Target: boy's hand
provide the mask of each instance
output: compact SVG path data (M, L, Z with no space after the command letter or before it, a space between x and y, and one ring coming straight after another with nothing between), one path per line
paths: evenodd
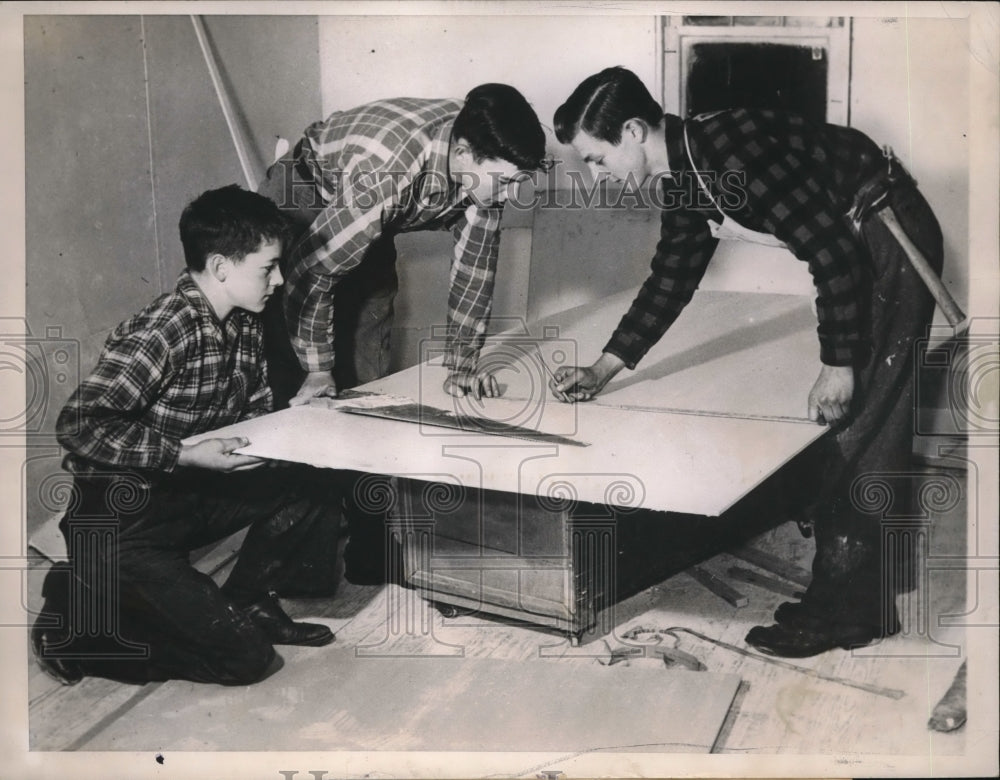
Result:
M194 445L183 445L178 460L178 466L193 467L228 473L257 468L267 463L266 459L246 455L236 454L234 450L247 446L250 441L242 437L235 437L224 439L216 438L203 440Z
M311 372L307 374L303 383L295 396L289 400L289 406L306 405L313 397L328 397L335 398L337 394L337 389L329 371L320 371L318 372Z
M587 401L599 393L604 387L625 365L623 361L609 353L604 353L591 367L574 367L566 366L556 370L549 386L555 397L565 402Z
M492 398L501 396L500 387L494 375L487 371L464 372L460 371L451 371L443 384L443 389L452 396L463 397L470 394L478 400L484 396Z
M834 424L846 418L849 413L854 390L854 373L852 367L837 367L824 365L808 397L808 413L810 420Z

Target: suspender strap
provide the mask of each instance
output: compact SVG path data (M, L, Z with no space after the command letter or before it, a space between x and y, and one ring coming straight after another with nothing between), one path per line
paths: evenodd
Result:
M699 185L721 216L725 219L726 215L714 198L699 173L696 165L693 159L688 137L688 125L686 121L683 124L683 136L686 153L692 172L698 181Z

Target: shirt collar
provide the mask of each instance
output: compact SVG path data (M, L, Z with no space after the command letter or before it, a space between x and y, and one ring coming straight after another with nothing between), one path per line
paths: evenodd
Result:
M434 136L431 142L426 163L424 169L427 175L423 184L425 194L433 194L448 193L455 189L449 174L449 155L451 136L455 120L452 118L443 123Z
M185 268L179 275L175 290L183 296L197 313L203 324L210 325L219 330L224 330L227 334L239 328L241 313L239 309L234 309L226 319L225 323L221 323L208 299L191 275L189 269Z
M681 173L689 167L685 148L683 132L684 122L680 117L670 114L664 114L664 133L667 158L671 174L676 178L676 174Z

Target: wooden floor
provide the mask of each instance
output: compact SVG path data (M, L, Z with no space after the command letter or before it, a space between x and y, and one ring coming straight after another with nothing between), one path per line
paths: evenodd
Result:
M336 630L336 648L280 648L286 665L273 679L307 679L322 687L336 652L391 665L393 657L431 656L502 660L524 664L545 664L559 658L574 658L581 686L607 686L607 697L613 697L627 673L662 675L665 692L672 672L653 652L608 667L610 654L631 628L687 629L703 636L680 631L678 648L697 657L710 673L738 675L742 682L711 751L736 755L937 756L962 755L966 749L966 733L936 734L925 727L932 708L948 687L964 656L965 636L960 626L946 626L944 616L965 613L964 571L935 568L932 561L965 554L965 501L930 525L930 562L914 591L899 598L905 619L903 633L874 647L854 652L838 651L794 662L797 671L738 653L748 628L766 622L783 596L753 585L729 581L748 597L748 605L736 609L707 590L684 572L613 606L601 621L614 629L573 648L560 634L477 615L445 619L413 591L396 586L360 587L343 582L334 599L286 602L290 614L318 618ZM237 736L274 703L252 686L242 690L234 706L231 689L176 681L135 687L89 677L75 687L59 687L31 664L29 674L30 749L34 751L113 750L227 750L227 745L207 745L189 725L206 716L225 717L229 731ZM813 547L788 522L754 539L753 546L809 568ZM750 566L724 551L704 562L702 567L725 579L731 565ZM231 549L218 549L198 564L223 576ZM293 732L280 740L285 749L317 749L304 735L299 745ZM36 602L44 565L30 574L30 598ZM284 690L286 713L294 710L295 691ZM280 732L287 721L272 712L271 729ZM605 714L596 708L590 715L597 721Z

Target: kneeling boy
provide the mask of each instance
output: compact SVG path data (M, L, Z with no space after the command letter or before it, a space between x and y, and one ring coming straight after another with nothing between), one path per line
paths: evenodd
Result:
M54 567L44 582L45 605L31 633L33 650L44 671L69 685L89 674L136 683L174 678L234 685L257 682L281 666L273 644L325 645L335 638L323 625L292 622L275 597L295 591L315 541L336 520L312 471L301 467L275 468L266 461L236 453L246 440L210 438L189 446L180 441L272 410L258 314L283 280L278 265L288 224L272 201L233 185L202 194L185 208L179 223L186 264L175 289L111 331L96 368L69 400L56 423L59 442L69 451L63 465L74 475L70 505L61 524L71 563ZM190 565L189 552L250 526L236 564L222 588Z

